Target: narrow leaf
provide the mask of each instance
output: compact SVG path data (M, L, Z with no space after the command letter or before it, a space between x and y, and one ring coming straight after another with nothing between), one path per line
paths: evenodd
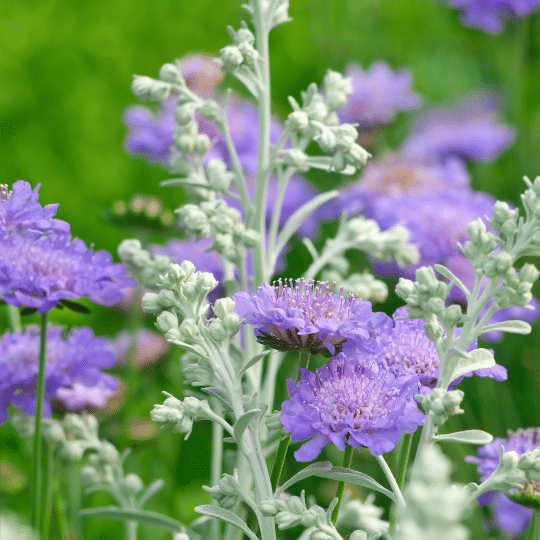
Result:
M240 444L242 436L245 431L248 427L252 420L256 417L260 410L261 409L254 409L247 412L240 417L235 423L233 427L234 437L239 445Z
M278 496L287 489L294 484L304 479L314 475L318 475L320 473L329 472L332 468L332 464L326 461L324 462L320 462L314 463L306 467L292 477L284 483L279 488L276 492L276 496Z
M470 297L470 291L460 279L447 268L444 266L439 264L435 264L434 267L436 271L451 282L452 282L456 285L465 293L467 297Z
M435 441L442 441L464 443L483 445L493 442L493 436L490 434L481 430L467 430L448 434L439 434L434 436Z
M219 399L227 408L231 408L231 404L229 398L220 390L214 387L206 387L201 389L204 392Z
M182 523L174 519L155 512L139 510L140 509L124 509L113 506L108 507L88 508L80 510L80 514L84 516L101 517L108 518L125 522L129 521L133 521L165 530L173 532L181 532L186 528Z
M459 377L476 370L494 367L496 364L492 354L486 349L480 348L468 353L468 356L459 360L455 369L450 380L454 380Z
M92 312L89 308L77 302L74 302L70 300L65 299L61 299L63 300L60 300L59 304L61 304L65 307L75 312L83 314L91 314Z
M272 351L268 350L264 352L256 355L243 366L237 374L237 378L241 378L244 373L251 367L271 352Z
M328 156L309 156L305 161L305 165L315 168L320 169L331 172L333 171L332 165L333 158ZM351 165L347 165L343 170L339 171L340 174L351 175L355 173L357 169Z
M157 479L149 485L145 491L141 496L137 504L139 508L142 508L147 501L156 493L164 487L165 483L162 479Z
M336 190L335 190L320 194L309 201L296 210L288 219L279 234L276 246L276 256L280 253L291 238L309 215L328 201L336 197L340 193Z
M339 467L334 467L329 471L316 474L319 477L353 484L375 490L387 496L395 502L397 502L394 493L385 488L368 475L347 468Z
M525 335L531 333L531 326L527 323L523 321L519 320L508 320L487 326L482 330L482 334L493 331L500 331Z
M243 520L242 520L232 512L224 508L211 505L202 505L193 509L198 513L216 518L233 525L238 528L253 540L259 540L257 536L249 529Z

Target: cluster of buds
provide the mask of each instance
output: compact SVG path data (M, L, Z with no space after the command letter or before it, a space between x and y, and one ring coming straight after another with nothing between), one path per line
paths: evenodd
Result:
M124 265L133 277L141 284L146 287L154 289L156 288L161 275L167 270L173 259L166 256L152 256L147 250L143 249L139 240L135 239L126 239L121 242L118 248L118 254Z
M239 211L231 207L223 200L215 200L213 201L203 201L200 205L188 204L178 208L176 212L184 225L191 233L203 238L211 237L213 242L211 249L216 251L235 264L240 263L240 251L256 246L259 241L259 236L257 232L251 229L246 229Z
M532 298L531 290L534 283L538 278L540 274L535 265L526 263L518 272L511 266L502 277L503 281L502 285L496 290L495 297L496 306L502 309L513 305L522 306L528 305Z
M220 58L216 59L224 72L233 72L237 70L241 67L253 68L259 59L259 53L254 47L255 37L252 32L248 29L244 21L241 28L236 32L231 26L226 27L233 42L233 44L225 47L220 50Z
M450 481L451 463L436 446L423 449L417 458L412 472L410 481L404 494L408 505L398 507L398 525L395 540L466 540L468 536L468 531L460 522L466 515L470 500L467 490L458 485L453 485Z
M307 528L314 528L310 536L311 540L336 540L341 539L331 520L331 515L337 499L334 502L327 511L316 505L311 505L308 509L305 499L305 492L302 490L301 497L291 496L286 499L278 498L262 501L259 506L261 513L267 516L274 516L276 524L280 530L288 529L301 525Z
M370 493L364 501L349 498L346 493L339 514L337 524L338 526L356 530L358 540L362 537L357 533L364 532L364 539L369 534L371 538L386 534L389 529L389 523L381 519L384 513L384 509L375 505L375 493Z
M211 418L212 412L206 400L202 401L194 397L186 397L183 402L166 392L162 392L169 397L161 404L156 404L150 413L151 419L155 422L162 424L162 429L172 426L175 433L185 433L184 439L187 439L191 433L193 426L193 421L198 419Z
M425 413L431 417L434 426L439 427L447 421L450 416L464 413L460 406L464 396L464 392L460 390L455 390L449 391L442 388L435 388L429 395L425 396L419 394L414 397L423 408Z
M321 280L331 282L338 283L343 290L343 295L346 296L352 294L357 298L374 302L385 302L388 296L388 288L385 282L376 278L367 270L362 273L355 273L345 278L342 273L335 269L331 269L321 273Z
M234 469L233 476L224 473L217 485L211 487L203 486L203 489L209 493L211 497L220 503L222 507L232 511L238 503L242 494L242 489L239 484L238 473L237 469Z
M442 337L443 330L435 320L434 315L446 326L454 326L462 320L463 314L460 306L454 304L446 307L445 302L451 286L438 280L432 267L422 267L416 270L416 282L401 277L396 287L396 294L407 303L407 312L411 318L420 318L426 321L424 329L428 338L434 341Z

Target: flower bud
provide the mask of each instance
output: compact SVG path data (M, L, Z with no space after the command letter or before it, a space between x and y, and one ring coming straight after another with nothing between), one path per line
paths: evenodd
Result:
M194 142L194 152L201 156L206 154L210 149L212 145L209 136L203 133L195 135Z
M398 284L396 286L395 293L401 298L406 301L408 297L414 293L414 284L410 279L399 278Z
M247 66L254 66L259 59L260 56L258 52L251 44L245 42L237 46L242 55L244 59L244 61Z
M135 496L143 489L144 485L142 481L139 476L133 473L130 473L125 476L122 482L126 490L130 495Z
M538 278L540 274L535 265L527 263L523 265L523 266L519 272L519 276L520 280L525 282L534 283Z
M251 31L247 28L240 28L234 35L234 41L237 46L243 43L247 43L251 45L255 42L255 37Z
M82 457L85 451L85 447L82 442L78 441L71 441L66 445L64 446L61 453L67 459L71 461L79 461Z
M287 120L287 125L292 129L296 131L302 131L308 127L309 123L309 119L307 114L303 111L295 111L290 113Z
M178 125L182 126L186 126L194 120L194 116L196 107L193 103L189 103L183 104L178 105L175 111L175 118Z
M292 496L288 499L287 504L287 506L290 511L297 514L301 514L305 511L305 506L300 498L296 496Z
M87 487L100 482L101 479L99 474L95 467L89 465L85 465L80 471L80 475L82 484Z
M244 58L239 48L233 45L230 45L225 47L220 50L221 55L222 69L224 71L233 71L237 69L243 62Z
M175 84L183 84L183 79L178 69L177 65L170 63L165 63L161 68L159 73L159 77L163 82Z
M131 89L135 97L143 101L161 101L165 99L170 95L171 85L162 81L158 81L149 77L135 75L131 85Z
M214 313L221 319L223 319L230 314L235 313L235 303L231 298L227 297L226 298L222 298L215 301L213 308Z
M194 319L185 318L179 326L179 330L184 339L182 340L188 342L198 339L200 334L198 326Z
M218 103L213 100L208 100L203 103L200 109L200 113L201 113L203 117L213 122L218 122L221 118L221 108Z
M218 319L214 320L207 328L208 333L213 341L218 343L224 340L228 335L226 330L222 322Z
M259 505L259 509L262 514L266 516L274 516L277 512L276 504L274 500L263 500Z
M119 459L119 455L118 451L115 446L108 442L103 442L98 452L102 460L107 463L113 463Z
M165 333L172 329L178 328L178 318L176 314L172 312L168 311L164 311L157 317L155 325L162 333Z

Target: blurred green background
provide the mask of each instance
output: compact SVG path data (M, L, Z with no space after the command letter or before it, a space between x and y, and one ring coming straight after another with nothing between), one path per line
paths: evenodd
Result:
M237 27L246 14L233 0L167 0L133 3L125 0L59 1L3 0L0 21L0 183L10 184L19 179L41 184L40 203L61 203L57 216L71 223L73 234L114 253L119 241L134 234L129 228L114 227L103 219L104 211L116 201L141 193L164 197L173 209L183 200L182 193L158 187L168 173L124 152L122 112L135 101L129 89L133 73L156 77L161 65L195 50L215 55L229 40L225 25ZM540 14L508 23L504 33L495 37L461 25L457 11L436 0L291 0L290 13L294 22L277 28L271 35L271 68L275 114L284 119L288 111L287 95L297 96L312 81L320 82L327 68L341 70L352 60L366 67L379 60L411 70L414 88L430 104L449 104L481 89L494 88L504 96L503 120L516 128L518 136L513 147L494 162L470 164L474 188L517 203L524 186L520 177L540 175ZM208 425L198 424L187 442L167 431L146 440L131 440L126 429L131 417L147 418L153 403L161 402L160 389L181 394L181 374L173 351L168 359L136 376L123 374L128 383L127 405L113 413L100 413L104 421L103 435L111 438L122 448L133 444L135 453L126 466L148 481L162 476L168 485L149 507L188 522L195 517L191 508L208 500L199 483L208 481ZM470 391L466 415L454 423L464 428L481 428L503 437L507 428L540 426L540 412L537 399L540 377L540 332L537 326L528 338L509 336L495 348L497 361L509 367L509 383L480 379L464 381L463 388ZM25 515L30 500L25 479L29 469L28 455L8 425L0 427L0 494L3 508L13 508ZM99 335L113 335L127 323L121 313L95 307L93 317L53 313L53 320L79 325L91 323ZM87 521L85 539L121 538L119 524L94 518ZM414 114L402 114L389 129L389 140L398 147ZM474 467L464 463L455 474L468 482L477 478ZM367 473L380 474L363 453L357 464ZM473 519L474 538L485 537L479 512ZM84 499L84 505L109 504L108 498L99 495ZM163 533L144 529L141 538L169 538ZM457 459L475 450L447 448ZM391 312L398 303L394 296L383 309ZM320 495L322 503L330 500L332 489ZM288 463L287 475L298 469L297 463ZM327 457L340 462L338 453L328 452Z

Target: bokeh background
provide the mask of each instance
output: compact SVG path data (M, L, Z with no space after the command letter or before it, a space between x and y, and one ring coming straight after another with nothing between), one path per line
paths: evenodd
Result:
M132 74L156 76L162 64L193 51L215 54L230 41L224 25L236 27L247 14L236 0L167 0L133 3L125 0L63 1L4 0L0 22L0 183L10 184L21 178L35 185L41 182L40 203L61 203L56 217L70 222L74 236L114 253L121 239L136 236L159 241L165 236L137 227L111 223L106 210L137 193L161 197L172 210L184 200L181 190L159 188L159 182L167 177L165 170L126 153L123 141L127 131L121 120L125 108L136 102L130 91ZM496 89L502 96L502 120L517 130L514 145L493 162L468 164L474 188L517 204L524 187L521 177L540 174L540 13L508 22L504 32L495 36L462 25L457 11L435 0L291 0L290 12L293 22L276 28L271 35L271 65L274 113L283 120L289 112L287 95L297 96L312 81L320 82L327 69L342 70L352 60L367 69L375 60L411 70L413 89L423 97L427 105L449 105L484 88ZM199 486L209 480L209 426L199 422L187 442L169 432L158 433L147 422L151 407L161 401L160 390L182 393L182 376L174 350L161 361L140 371L119 368L114 372L125 382L124 400L97 414L103 421L103 433L120 447L134 447L126 469L138 472L146 482L162 476L167 485L148 507L187 522L195 517L192 508L209 500ZM449 427L482 428L500 437L509 429L540 425L540 330L538 324L528 338L509 336L495 346L496 359L510 370L507 384L478 378L462 383L469 395L466 414ZM29 504L28 479L30 455L9 426L0 426L0 508L26 514ZM55 312L51 319L70 325L90 324L98 335L112 336L130 324L124 312L94 307L92 316ZM100 539L121 538L121 525L95 517L82 522L72 515L77 538ZM399 146L417 113L402 113L387 129L385 140L390 148ZM457 460L456 479L475 481L475 468L461 461L474 448L445 448ZM470 519L474 538L487 538L480 510ZM355 462L364 472L380 475L373 462L363 454ZM108 497L97 494L79 501L84 506L110 504ZM317 494L322 504L330 501L334 486L322 484ZM298 256L289 268L290 276L300 275L305 258ZM140 538L168 538L167 534L143 527ZM319 175L311 179L321 187L332 188L336 180ZM391 313L399 303L393 292L385 305L376 307ZM286 474L292 474L299 466L289 461ZM329 451L326 456L338 464L340 456ZM6 327L4 313L0 314L0 331ZM284 368L281 377L291 376Z

